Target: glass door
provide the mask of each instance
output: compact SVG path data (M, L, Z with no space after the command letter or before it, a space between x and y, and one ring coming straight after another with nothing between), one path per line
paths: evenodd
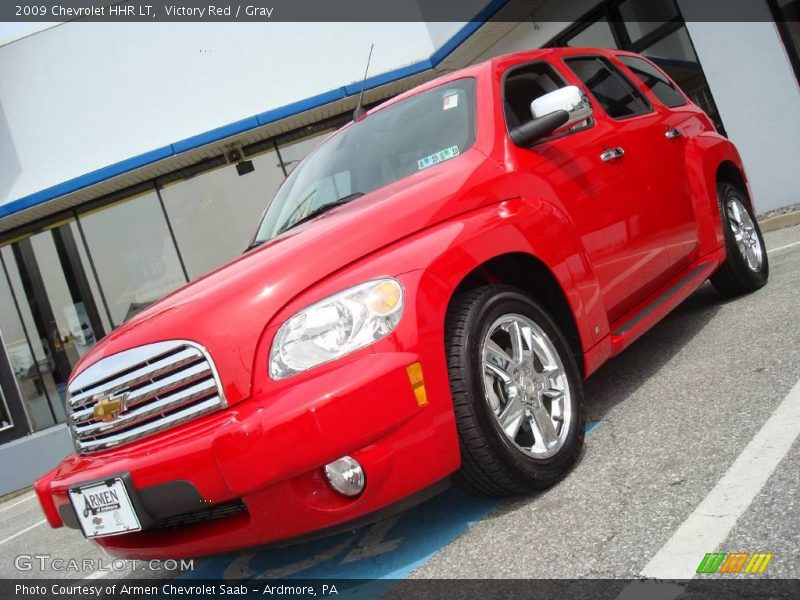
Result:
M17 337L15 352L30 357L27 367L17 373L17 379L31 382L31 386L20 385L34 429L40 429L64 421L67 380L72 369L78 361L106 332L107 319L102 318L70 222L18 241L2 249L11 287L25 335Z
M2 327L4 310L0 304L0 445L21 437L29 433L29 419L20 399L20 391L15 381L15 374L8 354L6 350ZM4 279L0 269L0 298L3 298L3 287Z

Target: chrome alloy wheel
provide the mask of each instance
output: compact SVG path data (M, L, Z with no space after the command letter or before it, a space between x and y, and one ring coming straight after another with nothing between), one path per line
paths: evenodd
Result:
M748 212L740 200L734 197L728 199L727 208L729 219L729 224L740 252L750 269L755 272L759 272L763 265L763 250L754 224Z
M535 458L548 458L556 454L564 444L570 428L572 414L569 384L564 367L552 342L541 328L527 317L517 314L508 314L497 319L488 330L482 344L482 360L486 401L505 435L518 449Z

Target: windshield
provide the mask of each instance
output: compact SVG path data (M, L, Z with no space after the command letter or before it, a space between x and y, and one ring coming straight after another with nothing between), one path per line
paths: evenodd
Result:
M334 135L321 145L291 173L279 190L264 216L254 243L262 242L279 235L301 221L322 213L328 205L353 199L416 173L457 157L473 144L475 118L474 79L466 78L444 84L413 96L369 115Z

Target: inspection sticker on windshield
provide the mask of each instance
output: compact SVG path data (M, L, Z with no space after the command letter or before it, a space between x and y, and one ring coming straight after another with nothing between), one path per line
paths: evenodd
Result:
M459 99L457 91L453 91L445 94L443 98L443 110L448 110L452 108L456 108L458 105L458 101Z
M418 170L422 170L453 158L459 155L459 149L457 145L455 145L418 160Z

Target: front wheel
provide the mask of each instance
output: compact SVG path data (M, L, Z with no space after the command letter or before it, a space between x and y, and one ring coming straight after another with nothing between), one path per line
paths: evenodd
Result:
M455 477L456 482L470 491L482 495L500 497L527 493L548 487L560 480L577 460L583 443L582 400L581 378L573 355L563 334L542 307L517 289L505 286L487 286L469 292L454 299L447 321L448 364L463 465Z
M768 258L764 240L757 222L742 191L732 184L723 182L718 185L718 194L727 254L726 261L711 278L712 283L721 295L728 297L732 297L752 292L764 286L768 280L769 270Z

